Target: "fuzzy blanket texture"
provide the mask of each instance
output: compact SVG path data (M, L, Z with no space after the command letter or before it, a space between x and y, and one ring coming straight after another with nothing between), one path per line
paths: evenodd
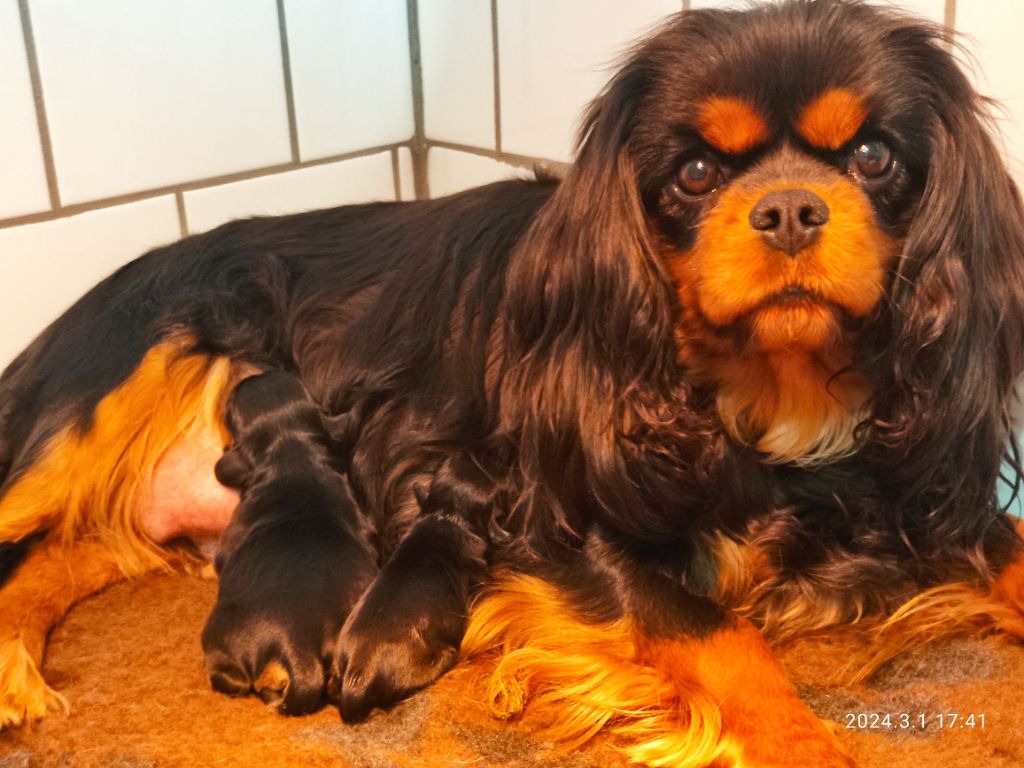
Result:
M214 693L206 682L198 636L216 593L215 583L184 575L157 575L117 586L77 606L53 636L44 669L49 682L66 695L73 709L68 717L55 716L29 728L0 734L0 768L194 768L200 766L329 766L340 768L453 768L606 768L626 765L610 743L600 738L577 752L558 753L538 735L544 726L527 715L508 724L490 717L482 701L483 668L461 665L430 689L358 726L343 725L332 708L303 718L285 718L268 711L257 699L232 700ZM790 644L778 653L804 699L819 715L835 722L838 736L862 768L1007 768L1024 766L1024 704L1020 692L1024 674L1024 649L1001 636L948 641L891 662L863 686L847 687L831 682L837 670L866 655L867 640L849 631ZM916 720L926 712L926 728L909 730L859 727L847 714L906 713ZM958 713L962 721L954 726L939 728L938 713ZM964 727L962 717L975 713L975 727Z

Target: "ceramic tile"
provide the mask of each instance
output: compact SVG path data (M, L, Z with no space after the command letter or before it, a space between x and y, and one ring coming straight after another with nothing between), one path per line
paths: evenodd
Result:
M202 232L233 219L259 215L278 215L359 202L395 199L394 181L390 151L350 160L316 166L189 192L184 195L189 232Z
M0 337L0 368L4 367L41 331L93 285L119 267L151 248L177 239L180 235L176 203L172 196L163 196L131 204L118 206L42 223L0 229L0 269L6 278L0 282L0 325L4 330Z
M300 152L303 159L313 159L408 140L414 133L408 25L405 0L286 0L285 7Z
M398 149L399 172L401 196L401 200L416 200L415 187L415 183L411 151L406 146Z
M638 0L628 3L611 0L499 0L498 20L503 151L561 161L570 159L573 137L582 111L615 69L617 60L636 39L681 7L677 0Z
M0 114L4 115L0 123L0 165L3 169L0 185L0 218L12 217L50 209L49 196L26 55L20 15L17 0L0 0Z
M468 3L463 0L418 0L424 100L425 134L431 139L495 149L494 93L492 39L490 3L481 1Z
M61 0L29 0L62 202L75 203L280 163L290 158L277 13L274 0L227 0L213 4L204 0L141 0L137 2Z
M509 178L532 178L533 174L526 170L485 157L433 146L428 153L428 162L431 197L437 198L470 188Z
M976 56L980 68L972 73L980 91L997 99L1006 111L994 113L1009 164L1019 186L1024 190L1024 57L1021 52L1020 29L1024 27L1024 5L1016 0L987 0L983 3L959 1L957 5L956 18L957 31L962 33L961 39Z

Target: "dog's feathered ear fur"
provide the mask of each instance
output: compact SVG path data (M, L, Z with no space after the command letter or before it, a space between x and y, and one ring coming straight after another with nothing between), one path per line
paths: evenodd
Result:
M995 519L996 480L1011 438L1008 415L1013 389L1024 368L1024 219L1019 195L986 128L986 105L951 58L935 41L906 40L930 85L927 95L934 116L927 181L891 288L892 336L882 342L888 349L887 379L878 383L875 421L871 429L889 500L893 513L900 516L911 541L961 543L968 551ZM984 572L985 558L983 551L964 552Z
M537 503L547 507L537 518L557 520L563 531L576 532L573 510L588 510L619 524L632 524L631 535L654 539L680 529L678 517L669 527L659 511L644 502L645 485L665 482L679 464L672 448L660 455L658 434L671 431L676 445L692 445L695 451L708 442L691 423L683 430L675 419L694 419L675 375L674 324L670 283L654 251L629 146L631 130L650 83L651 64L638 55L625 65L591 106L581 128L576 161L517 249L508 281L506 339L512 369L505 372L500 399L502 429L518 436L525 491L514 511L529 520ZM644 459L623 452L632 436L646 445ZM681 509L686 509L685 480L674 476ZM696 476L694 457L689 457L688 476Z

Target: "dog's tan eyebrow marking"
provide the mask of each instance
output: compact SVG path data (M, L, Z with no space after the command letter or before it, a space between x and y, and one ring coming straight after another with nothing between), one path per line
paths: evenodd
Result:
M714 96L704 101L698 109L697 127L703 139L713 147L729 154L739 154L750 150L762 143L768 138L768 129L765 119L752 104L738 97L724 96Z
M797 130L802 137L815 147L833 150L839 149L854 137L862 125L868 114L863 98L851 91L843 88L832 88L821 94L805 108L797 124Z

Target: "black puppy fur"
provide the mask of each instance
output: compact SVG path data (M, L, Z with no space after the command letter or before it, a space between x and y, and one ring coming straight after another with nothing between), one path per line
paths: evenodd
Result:
M226 420L233 442L214 468L221 483L241 489L241 502L223 536L214 564L219 577L218 598L201 636L211 682L215 689L231 695L257 694L284 714L302 714L322 707L325 677L342 621L377 570L364 519L355 506L344 479L332 465L319 411L297 378L285 372L269 372L241 381L230 398ZM272 660L283 666L286 675L266 675L265 669Z

